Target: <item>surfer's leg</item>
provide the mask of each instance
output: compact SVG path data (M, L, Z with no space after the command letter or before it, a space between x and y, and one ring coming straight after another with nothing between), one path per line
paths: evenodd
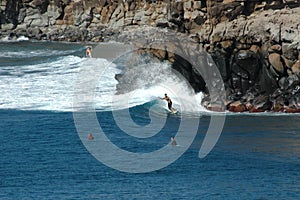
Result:
M169 105L168 106L169 110L173 111L172 110L172 102L167 104Z

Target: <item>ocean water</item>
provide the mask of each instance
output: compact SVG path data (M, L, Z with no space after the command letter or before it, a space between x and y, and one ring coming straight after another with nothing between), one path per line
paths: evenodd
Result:
M16 41L0 43L0 142L0 199L300 199L300 115L266 113L258 114L230 114L222 115L225 120L223 130L213 149L203 158L199 158L199 152L212 118L218 114L209 112L199 105L203 94L194 94L186 82L174 74L167 63L142 62L129 53L125 53L111 63L109 58L84 58L85 44L77 44L46 42ZM158 154L155 158L142 161L132 159L126 162L105 146L104 140L128 152L144 155L160 150L167 146L167 154ZM180 114L174 115L169 113L166 108L166 103L156 98L161 97L168 92ZM94 113L98 121L97 125L107 137L103 139L97 127L92 127L89 113ZM136 173L148 169L151 164L158 166L166 161L167 165L156 170L140 173ZM120 86L113 76L126 71ZM170 145L170 136L175 136L178 146ZM95 140L89 141L85 138L89 132L93 133ZM83 121L76 120L76 113L82 113ZM99 159L99 155L106 156L107 162ZM121 170L116 170L111 163L116 163ZM170 159L174 152L179 159ZM80 133L81 127L88 132ZM125 65L133 66L125 70ZM184 121L188 125L180 127ZM185 135L189 142L184 141ZM135 173L123 172L127 170Z

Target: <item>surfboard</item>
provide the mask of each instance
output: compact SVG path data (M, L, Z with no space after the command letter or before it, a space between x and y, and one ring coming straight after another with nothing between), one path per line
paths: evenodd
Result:
M170 111L172 114L176 114L178 111L176 109L172 109L174 110Z
M172 114L177 114L178 112L179 111L173 108L174 111L172 111L165 107L163 107L166 111Z

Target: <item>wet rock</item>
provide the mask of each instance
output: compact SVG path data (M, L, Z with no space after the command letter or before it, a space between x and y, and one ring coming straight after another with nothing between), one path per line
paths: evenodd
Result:
M276 112L284 112L284 104L283 104L280 102L275 102L272 107L271 110L271 111Z
M240 101L236 101L231 103L226 107L228 107L228 111L235 112L244 112L248 110L245 104L244 104Z
M270 111L272 108L273 104L269 99L269 97L264 95L259 95L261 96L256 97L253 102L253 107L248 111L251 112L261 112Z
M267 101L261 104L256 105L252 105L252 106L249 110L249 112L253 113L262 112L271 111L273 105L272 102Z
M216 112L223 112L226 110L224 108L217 105L208 105L206 108L211 111Z
M283 110L287 113L300 113L300 108L294 107L287 107Z
M257 113L264 112L267 111L261 108L262 107L253 106L249 109L250 114L251 113Z

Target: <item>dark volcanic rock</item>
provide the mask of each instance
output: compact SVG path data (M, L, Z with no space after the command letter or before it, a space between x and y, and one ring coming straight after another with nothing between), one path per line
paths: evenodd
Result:
M259 73L261 69L260 60L258 56L258 55L251 51L241 50L240 51L236 53L233 57L231 64L231 71L234 76L234 88L239 88L241 93L244 94L249 88L251 86L255 83L256 79L258 79L258 73Z
M193 70L192 65L187 61L178 55L175 55L174 60L173 68L183 75L185 77L186 77L189 82L196 92L204 91L205 89L205 85L206 85L203 79L200 74Z

